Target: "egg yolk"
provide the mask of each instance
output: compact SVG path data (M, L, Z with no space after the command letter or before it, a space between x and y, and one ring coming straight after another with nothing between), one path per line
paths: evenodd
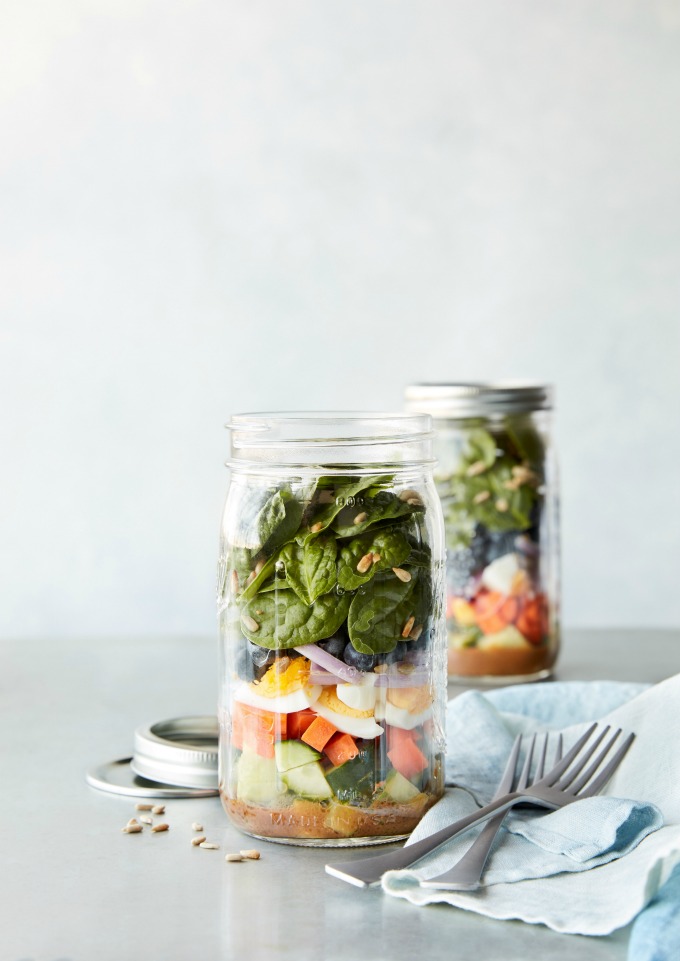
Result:
M408 687L388 689L387 696L387 700L396 707L407 711L410 713L420 713L427 709L433 701L433 695L429 685L424 685L417 687Z
M275 661L259 681L252 684L252 689L262 696L272 698L291 693L301 689L309 682L310 662L307 658L301 657L291 659L284 656Z

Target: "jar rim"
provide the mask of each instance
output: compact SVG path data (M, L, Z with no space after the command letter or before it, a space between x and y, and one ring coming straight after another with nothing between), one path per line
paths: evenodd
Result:
M405 466L432 462L432 441L434 434L430 415L424 412L301 411L235 413L225 426L231 433L231 467L244 461L306 467L331 464L339 470L351 465L360 469L375 464L382 466Z
M496 382L488 381L426 382L408 385L405 389L405 405L409 412L423 411L434 417L467 417L498 413L524 413L541 410L552 410L554 406L554 389L552 385L534 382L509 380Z

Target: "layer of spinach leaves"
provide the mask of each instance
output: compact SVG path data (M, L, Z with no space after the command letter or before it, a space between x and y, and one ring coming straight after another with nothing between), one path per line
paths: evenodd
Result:
M478 523L491 532L526 531L532 526L535 506L542 498L545 452L542 438L528 416L507 417L502 425L490 430L478 425L472 425L466 434L463 452L455 471L447 476L439 476L436 480L445 518L447 549L453 550L470 545ZM531 471L531 477L518 484L516 471L519 467Z
M227 563L236 574L239 587L236 599L241 608L241 631L247 639L264 648L282 650L326 639L344 630L358 652L369 654L389 653L401 640L405 623L411 617L423 624L432 606L431 585L429 578L430 548L423 538L424 525L418 519L425 509L419 502L408 504L388 488L392 478L379 475L366 477L322 476L302 499L285 486L270 489L256 514L252 511L249 530L240 533L239 546L230 547ZM356 570L367 555L371 562L364 572ZM404 570L400 579L391 568Z

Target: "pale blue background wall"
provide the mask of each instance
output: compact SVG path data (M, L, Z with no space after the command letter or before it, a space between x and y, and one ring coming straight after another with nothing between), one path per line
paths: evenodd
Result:
M678 626L680 619L680 3L675 0L418 0L297 0L59 0L4 0L0 19L0 636L214 631L213 588L218 519L226 484L224 422L232 411L269 408L399 407L403 384L420 379L531 377L556 383L563 486L564 613L567 624Z

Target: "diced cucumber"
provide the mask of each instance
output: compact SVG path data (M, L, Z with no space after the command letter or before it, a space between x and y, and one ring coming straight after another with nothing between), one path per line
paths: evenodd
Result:
M277 742L274 746L276 765L279 772L286 772L292 769L314 761L318 761L321 756L319 752L303 742L298 740L287 740L285 741Z
M397 771L393 769L388 775L385 781L384 789L387 796L392 800L399 803L403 803L408 802L420 794L418 788Z
M335 795L340 801L355 801L362 800L372 795L375 789L375 766L373 741L366 746L361 748L359 754L352 759L327 772L327 779L332 788Z
M285 787L282 783L276 768L274 758L266 758L254 752L244 750L239 758L236 771L237 781L236 796L240 799L257 803L267 803L273 801L285 792Z
M332 797L333 793L318 761L313 761L290 769L281 775L282 779L289 789L301 797L316 800L321 800Z

